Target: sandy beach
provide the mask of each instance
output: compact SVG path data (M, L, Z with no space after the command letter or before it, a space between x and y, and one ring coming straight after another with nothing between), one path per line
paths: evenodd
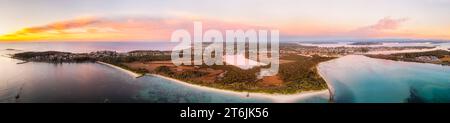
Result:
M247 97L247 95L253 98L269 99L270 100L276 103L290 103L303 99L314 96L322 95L323 96L329 96L330 93L328 89L321 90L315 91L307 91L295 94L272 94L262 93L244 92L240 92L228 90L214 88L198 85L192 84L176 79L156 74L147 74L145 75L158 77L162 78L190 87L198 89L207 91L211 91L236 96L243 97ZM125 69L107 63L101 62L96 62L100 64L101 64L117 69L126 73L133 77L137 77L141 76L141 75Z
M127 70L122 68L114 65L99 61L96 61L96 63L101 64L106 66L111 67L126 73L135 78L138 77L142 76L143 75Z
M227 94L229 94L242 97L246 97L248 95L247 94L251 97L270 99L275 102L280 103L286 103L293 102L297 100L313 96L318 95L328 94L328 90L311 91L307 91L296 94L272 94L260 93L244 92L240 92L228 90L214 88L203 86L188 83L183 81L168 77L160 75L154 74L149 74L150 76L154 76L170 80L174 82L198 89L204 90L217 92Z
M319 67L322 63L326 63L331 62L334 60L336 59L334 59L332 60L319 63L316 67L318 73L325 81L327 85L330 99L332 102L334 99L334 95L335 91L333 87L330 83L330 80L326 78L320 69L320 67Z

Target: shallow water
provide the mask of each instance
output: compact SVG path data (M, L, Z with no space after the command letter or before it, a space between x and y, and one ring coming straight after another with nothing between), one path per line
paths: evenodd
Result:
M374 102L378 103L397 102L450 102L450 67L438 65L417 63L404 62L376 59L358 55L350 55L332 61L321 63L319 66L321 74L325 76L327 81L333 86L335 95L335 102Z
M11 50L0 49L0 102L140 102L163 103L206 103L210 102L215 103L249 103L253 102L264 103L275 102L268 98L247 97L244 95L239 96L230 94L211 91L191 87L166 79L153 76L147 76L136 78L124 72L105 65L94 63L67 63L59 64L39 63L31 62L23 64L16 64L22 61L13 59L7 57L7 54L12 54L23 51L11 51ZM328 96L313 96L301 99L292 102L328 102ZM29 45L22 46L15 44L13 45L8 45L18 49L27 49L34 46ZM77 44L69 48L84 45L86 44ZM140 44L126 44L129 45L142 45ZM120 49L120 51L125 51L128 49ZM41 49L37 51L46 50L48 49ZM131 46L135 48L140 46ZM68 51L72 53L73 49ZM8 47L4 44L3 47Z
M137 79L121 71L104 65L93 63L77 63L73 64L67 63L60 64L38 63L31 62L23 64L15 64L21 61L3 57L0 57L0 64L2 68L0 80L0 102L158 102L162 103L169 102L270 102L266 99L245 98L220 93L210 92L188 87L166 79L150 76L145 76Z
M25 43L0 43L0 102L147 102L166 103L191 102L195 103L204 102L225 103L238 102L277 102L271 99L240 96L194 88L175 82L158 77L146 76L137 79L122 71L103 65L94 63L62 64L34 63L15 64L22 61L7 58L7 54L12 54L26 50L31 51L41 51L52 50L72 52L89 52L99 50L114 50L124 52L138 49L143 50L158 47L162 50L168 50L173 44L131 43L102 43L98 44L92 43L76 43L66 44L62 43L38 44L34 45ZM450 67L429 64L411 63L383 60L354 55L340 58L319 65L320 71L333 86L336 102L450 102ZM323 103L328 101L328 95L315 95L293 101L293 102L312 103ZM21 51L4 50L8 48L17 49Z

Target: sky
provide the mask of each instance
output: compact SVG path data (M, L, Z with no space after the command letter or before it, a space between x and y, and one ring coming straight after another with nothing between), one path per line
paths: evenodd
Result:
M210 29L225 30L231 29L235 30L240 29L244 30L251 29L275 29L280 30L280 40L298 41L331 40L397 39L427 39L450 40L450 0L219 0L106 0L0 0L0 41L168 41L173 31L177 29L191 29L195 20L203 23L204 30Z

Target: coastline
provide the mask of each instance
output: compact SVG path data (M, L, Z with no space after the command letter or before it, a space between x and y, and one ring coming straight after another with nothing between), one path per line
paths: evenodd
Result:
M152 76L161 78L166 79L179 84L190 87L202 90L209 91L237 96L245 98L247 98L247 95L258 98L269 99L274 102L277 103L295 103L296 100L304 99L310 97L318 95L324 95L329 96L330 93L329 88L327 89L311 91L306 91L294 94L269 94L265 93L245 92L241 92L229 90L215 88L188 83L180 80L168 77L156 74L145 74L144 76ZM122 68L114 65L98 61L97 63L111 67L126 73L135 78L141 76L140 74Z
M374 58L363 55L360 56L362 56L373 59L387 61L391 61L400 63L415 64L422 64L435 66L446 67L450 67L450 65L445 65L439 64L429 63L417 62L411 61L407 61L391 60L388 59Z
M320 66L323 63L331 62L332 61L336 59L334 59L332 60L331 60L323 62L320 63L316 66L317 72L322 78L326 82L329 93L330 98L329 96L329 98L330 102L334 102L334 95L335 91L328 78L326 78L320 69L319 65Z
M361 55L371 55L382 54L386 55L400 53L411 53L426 52L438 50L444 50L448 51L450 50L440 47L434 47L436 48L428 49L420 49L406 50L390 51L377 51L364 53Z
M322 64L325 64L330 62L334 62L332 61L335 60L340 59L338 58L336 59L335 59L319 63L316 68L317 68L318 72L319 75L324 79L327 84L330 96L330 101L334 102L335 89L333 87L330 82L330 79L325 76L324 75L323 70L322 72L320 67L318 67ZM413 64L426 64L435 66L439 66L450 67L450 66L440 65L442 64L424 63L419 62L405 61L390 60L386 59L375 58L369 57L364 55L366 54L355 54L357 55L373 59L379 60L390 61L402 63ZM416 53L425 52L429 51L442 50L441 48L434 48L431 50L408 50L408 52L400 52L403 53ZM394 53L389 53L392 54Z
M127 70L125 69L111 64L99 61L94 62L96 63L107 66L113 68L114 68L121 71L126 73L135 78L142 76L141 74L136 73L129 70Z
M450 66L450 64L444 64L446 63L442 61L436 62L425 62L413 60L409 60L401 58L396 58L392 59L388 58L378 57L376 55L395 55L397 53L391 53L387 54L362 54L363 56L375 59L390 60L390 61L405 62L418 63L425 64L429 64L445 66ZM430 52L442 50L445 51L450 52L450 50L442 48L434 48L433 50L421 51L402 52L396 52L399 53L407 53L405 54L411 53L409 54L415 53ZM376 56L368 56L370 55L374 55ZM396 56L392 56L394 57Z

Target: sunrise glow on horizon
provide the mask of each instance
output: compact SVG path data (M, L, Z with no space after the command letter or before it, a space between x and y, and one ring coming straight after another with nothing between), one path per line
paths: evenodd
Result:
M0 0L0 41L168 41L172 32L177 29L192 29L193 21L202 21L205 28L222 30L233 29L252 29L259 28L280 30L280 40L326 40L335 39L339 40L350 39L427 39L450 40L450 6L450 1L444 0L379 0L375 1L363 0L330 0L326 1L322 0L230 0L226 1L198 0L196 2L180 0L153 1L143 0L79 0L75 1L43 0L38 1L30 0L16 1Z

